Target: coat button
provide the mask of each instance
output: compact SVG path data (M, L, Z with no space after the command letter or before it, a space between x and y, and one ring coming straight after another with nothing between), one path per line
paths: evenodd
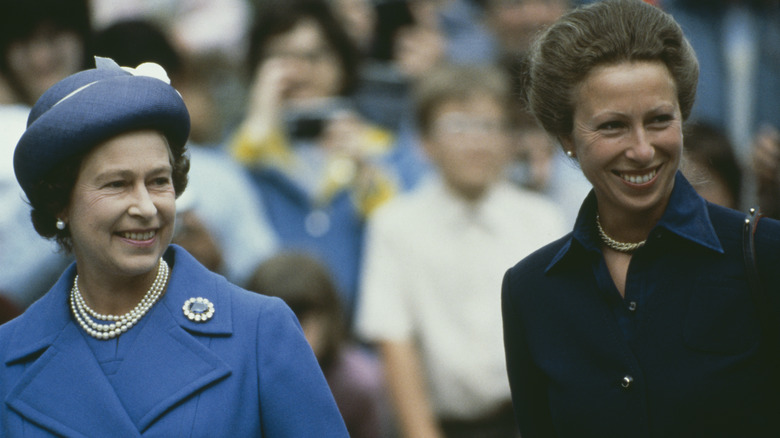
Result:
M633 381L633 377L629 375L627 375L622 378L621 382L621 386L625 389L629 389L632 385Z
M628 305L628 309L632 312L636 311L637 307L637 305L636 301L630 301Z

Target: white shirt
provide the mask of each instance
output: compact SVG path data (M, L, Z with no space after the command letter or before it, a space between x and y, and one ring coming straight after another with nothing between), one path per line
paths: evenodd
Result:
M500 296L502 279L506 270L528 254L566 233L562 216L555 205L539 195L524 191L504 182L499 183L477 203L472 205L453 195L439 179L425 182L418 190L394 199L377 211L369 223L361 293L359 297L356 330L367 341L413 341L417 343L426 372L434 410L439 417L467 419L485 414L511 399L504 358Z

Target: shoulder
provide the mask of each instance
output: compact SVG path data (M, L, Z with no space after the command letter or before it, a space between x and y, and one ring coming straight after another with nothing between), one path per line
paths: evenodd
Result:
M386 202L376 209L369 218L369 224L374 228L378 227L383 228L397 226L403 226L418 217L424 212L431 207L431 201L436 198L433 193L435 190L431 184L424 183L411 191L399 194Z
M525 283L531 280L536 281L541 281L546 274L552 262L564 248L572 242L572 232L540 248L521 260L507 271L505 278L505 286L511 286L514 284Z
M230 282L222 276L210 271L203 266L181 247L172 244L170 251L166 253L166 259L175 263L173 268L166 299L173 306L178 305L193 297L203 297L212 302L216 310L215 314L209 325L231 326L236 327L256 324L260 317L265 323L286 322L295 316L286 304L280 299L266 296L246 290ZM229 307L229 312L219 312L224 307Z
M528 210L532 210L545 213L558 213L560 209L548 196L518 186L507 181L503 181L497 184L495 190L500 196L521 202L524 208Z

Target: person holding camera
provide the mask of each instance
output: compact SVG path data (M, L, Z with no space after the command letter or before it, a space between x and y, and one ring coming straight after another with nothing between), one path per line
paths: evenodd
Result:
M248 64L253 76L246 114L229 147L234 158L249 168L282 247L305 249L327 262L335 277L349 313L353 305L362 242L364 217L397 191L398 183L391 175L389 162L394 157L393 138L389 132L364 121L353 108L350 95L357 85L359 52L326 2L318 0L271 3L260 10L251 34Z

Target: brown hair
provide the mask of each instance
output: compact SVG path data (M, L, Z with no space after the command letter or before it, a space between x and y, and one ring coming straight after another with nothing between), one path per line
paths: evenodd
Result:
M325 346L318 356L318 360L322 368L326 368L336 356L345 337L346 324L338 291L331 274L326 265L308 253L288 250L276 254L260 264L249 281L246 289L265 295L281 298L292 310L300 321L308 315L317 314L324 316L327 321Z
M530 110L549 134L557 138L570 134L573 128L574 101L573 92L595 66L634 61L661 61L667 67L676 85L678 101L684 121L689 117L695 98L699 68L695 54L677 22L671 16L658 8L640 0L605 0L572 10L547 29L534 44L526 62L522 84L523 97Z
M503 105L509 110L509 106L511 95L511 83L507 74L498 67L489 65L445 65L426 74L415 89L416 119L420 132L424 135L429 134L436 110L443 104L452 101L464 101L476 95L487 94Z

